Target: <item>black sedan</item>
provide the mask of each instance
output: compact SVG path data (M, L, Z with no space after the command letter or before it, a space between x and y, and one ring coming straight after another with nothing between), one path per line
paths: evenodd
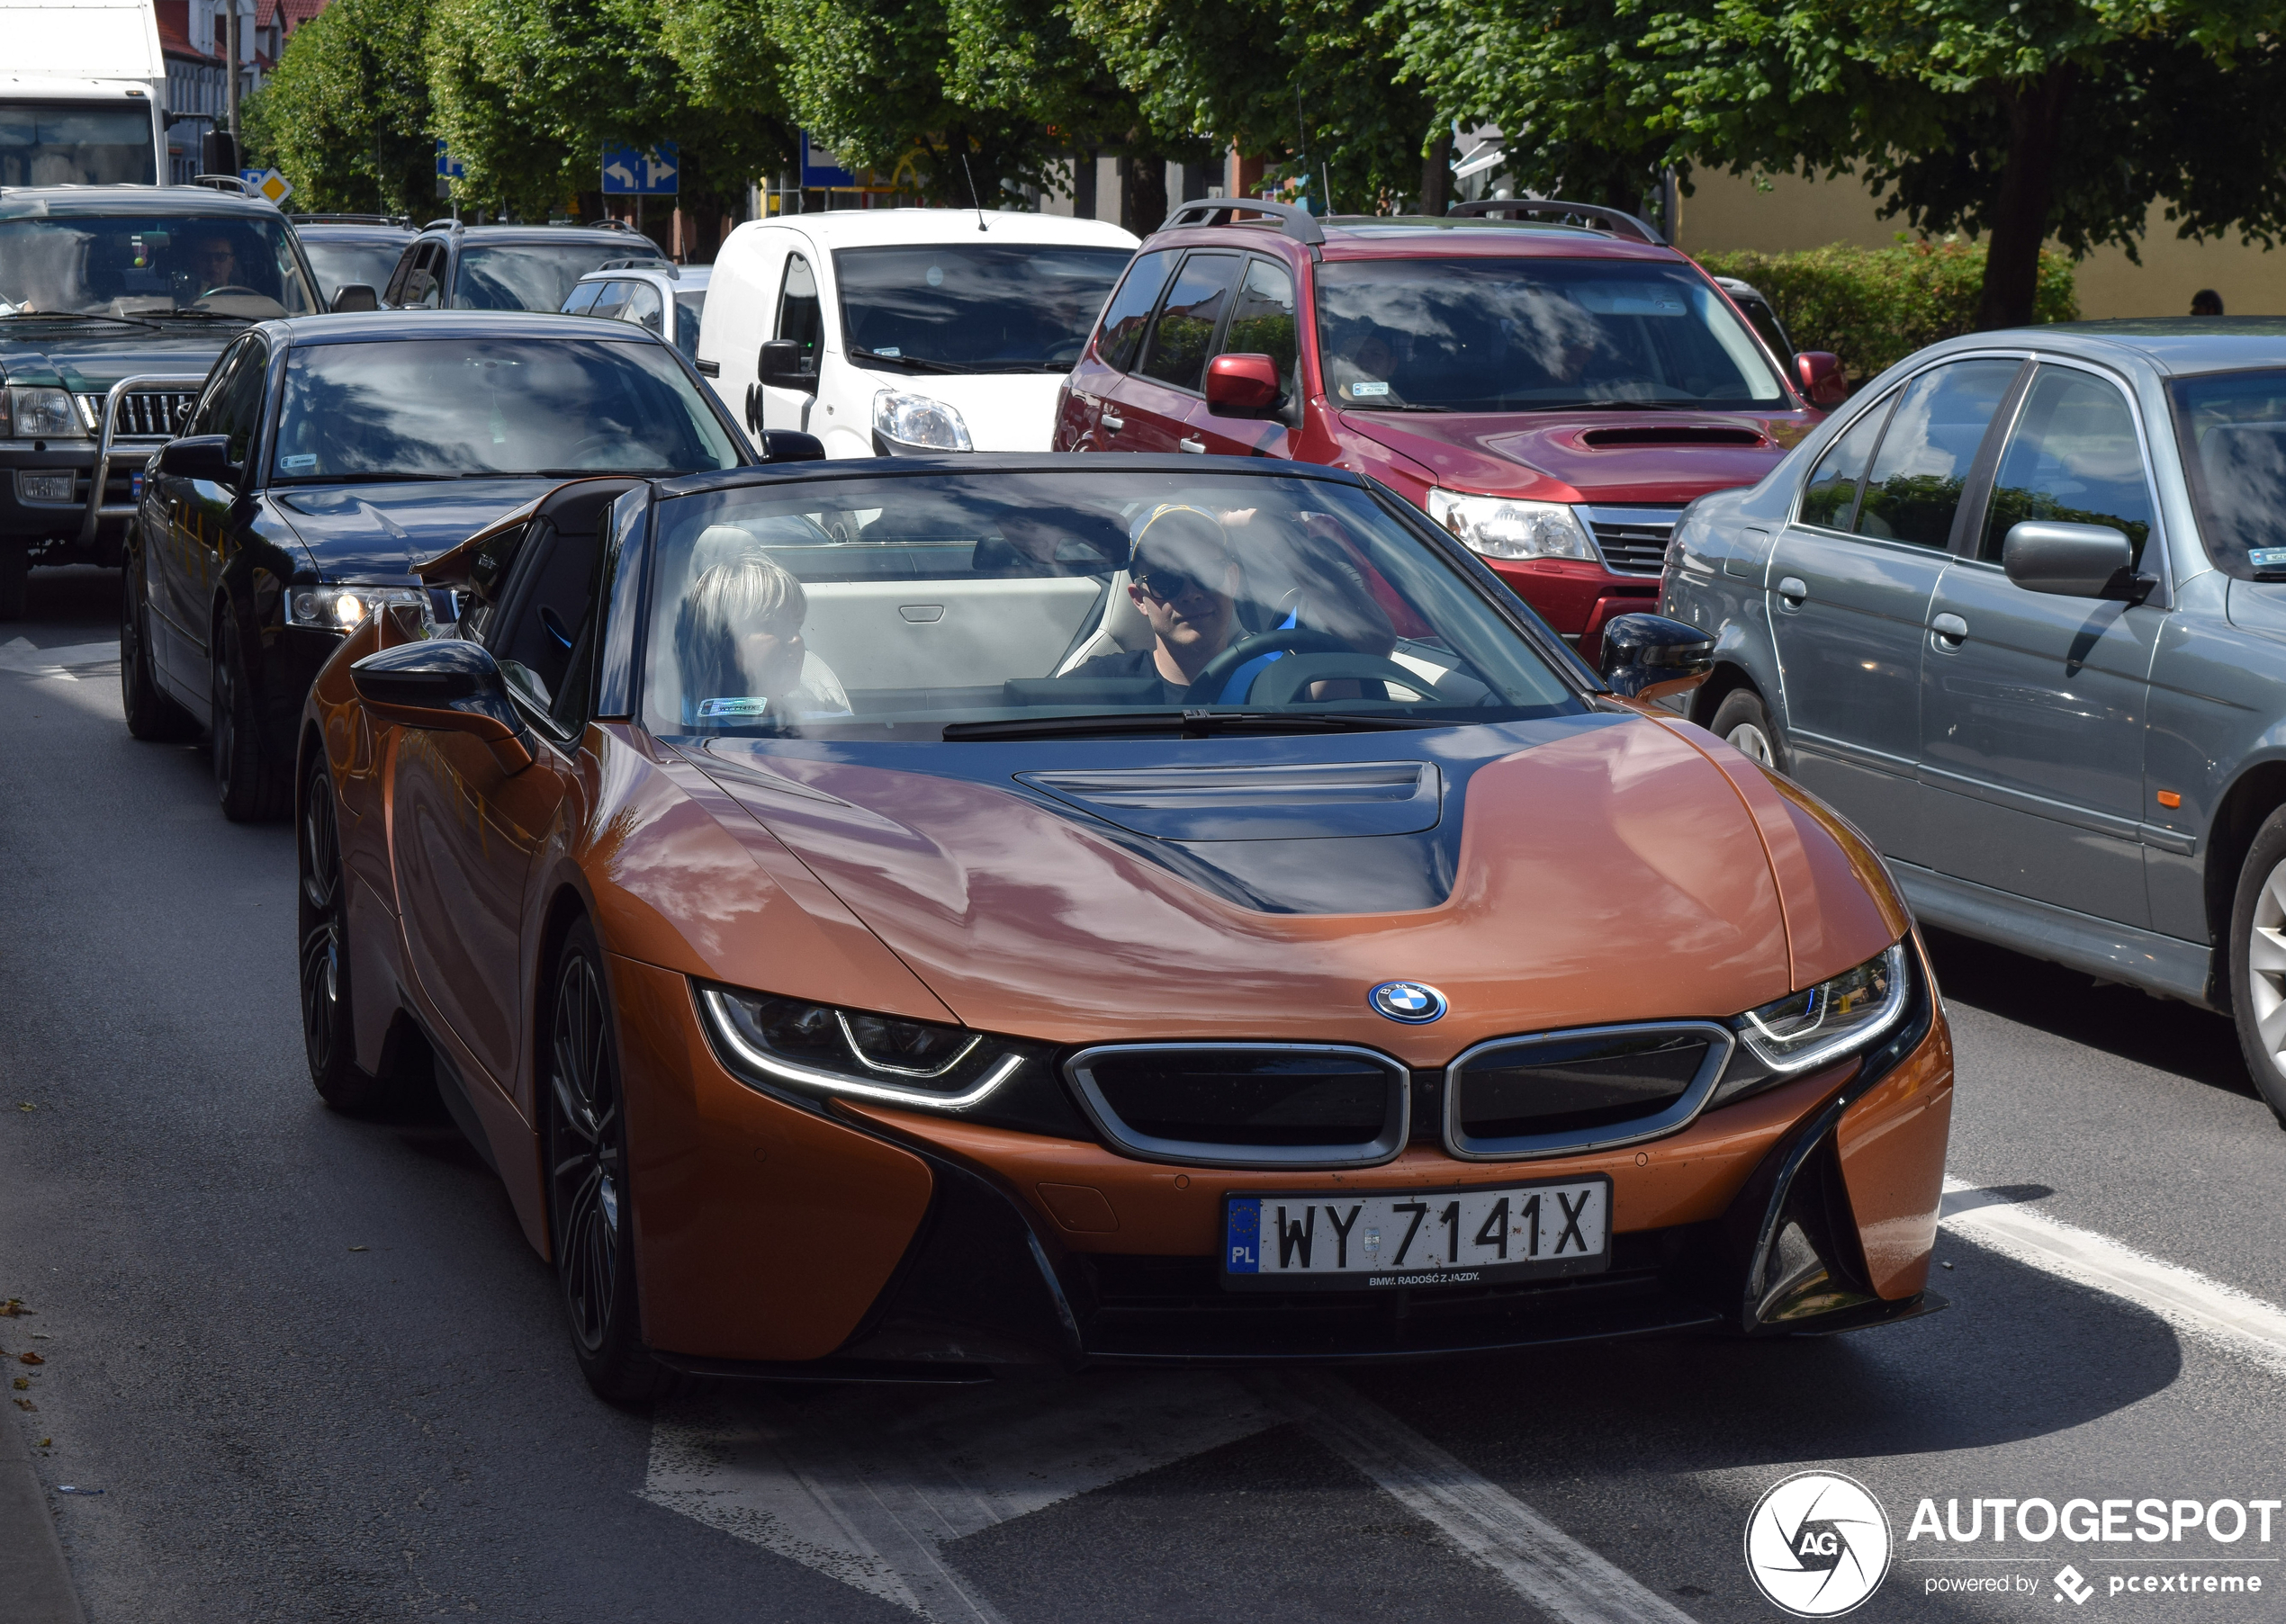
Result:
M126 547L121 668L127 726L139 739L171 738L208 728L222 810L235 821L283 816L291 800L292 726L312 679L347 631L395 605L432 622L454 619L457 605L420 587L414 567L567 478L603 472L655 476L746 465L757 460L749 443L674 348L640 328L560 317L384 312L266 322L244 333L214 365L182 436L162 448L143 484Z

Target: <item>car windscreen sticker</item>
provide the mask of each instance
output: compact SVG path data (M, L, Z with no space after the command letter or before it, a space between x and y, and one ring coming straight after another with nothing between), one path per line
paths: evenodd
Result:
M2286 548L2254 548L2247 551L2248 564L2258 570L2286 569Z
M1390 394L1390 385L1386 381L1354 381L1346 386L1346 392L1354 398L1384 397Z
M279 467L288 471L305 470L314 467L319 459L316 453L299 453L279 457Z
M1230 1201L1228 1206L1228 1251L1227 1271L1234 1273L1259 1273L1258 1243L1260 1218L1259 1203L1244 1199Z
M716 697L702 699L697 704L697 716L701 719L762 717L768 713L770 703L767 696L758 697Z
M1588 283L1578 284L1568 291L1580 305L1596 315L1681 318L1689 312L1679 291L1624 283Z

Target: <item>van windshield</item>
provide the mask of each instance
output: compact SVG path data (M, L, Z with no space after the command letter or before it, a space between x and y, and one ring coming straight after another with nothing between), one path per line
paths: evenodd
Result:
M845 338L851 358L863 364L908 372L1067 372L1077 360L1095 319L1131 256L1128 249L982 243L846 249L833 254Z
M11 103L0 105L0 186L94 185L123 184L157 184L158 177L152 113L148 100L123 97L118 102Z
M1377 259L1323 264L1317 277L1320 353L1328 390L1344 409L1511 412L1630 405L1682 405L1706 409L1789 409L1792 401L1754 336L1706 278L1683 264L1522 257Z

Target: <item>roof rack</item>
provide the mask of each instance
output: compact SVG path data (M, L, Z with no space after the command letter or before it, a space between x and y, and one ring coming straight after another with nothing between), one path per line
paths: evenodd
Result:
M335 212L292 213L287 218L298 224L361 224L400 226L407 223L403 218L376 213Z
M1266 217L1287 235L1309 246L1320 246L1327 240L1317 219L1302 207L1274 200L1256 198L1220 198L1192 201L1175 205L1158 229L1166 230L1186 226L1228 223L1233 214L1252 213Z
M234 175L202 174L193 176L190 184L222 193L266 201L255 188L241 176Z
M608 260L598 267L598 271L616 271L633 269L658 270L665 273L672 279L679 280L679 267L671 261L661 256L620 257Z
M1535 215L1565 216L1598 223L1620 235L1631 237L1652 246L1669 247L1663 236L1646 221L1618 210L1601 205L1553 199L1512 198L1456 202L1447 210L1447 216L1478 218L1498 215L1522 217Z
M461 229L461 223L458 220L447 217L431 220L421 229L425 231L441 229Z

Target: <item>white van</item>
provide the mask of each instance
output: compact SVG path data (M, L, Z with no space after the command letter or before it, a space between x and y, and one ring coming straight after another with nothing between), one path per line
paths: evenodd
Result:
M1040 214L934 209L828 211L746 223L730 234L715 262L697 365L752 429L800 429L820 437L829 457L1049 450L1058 393L1138 240L1112 223Z
M166 171L165 108L166 70L152 0L0 0L0 42L4 42L5 67L0 70L0 186L85 185L162 183Z

